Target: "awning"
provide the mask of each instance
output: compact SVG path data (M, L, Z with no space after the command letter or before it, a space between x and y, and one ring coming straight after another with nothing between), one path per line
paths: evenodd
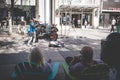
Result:
M120 12L120 10L102 10L102 12Z
M85 11L90 11L94 9L94 8L98 8L98 6L92 5L60 5L59 8L60 11L66 11L64 10L68 11L72 9L74 11L78 11L78 12L82 10Z

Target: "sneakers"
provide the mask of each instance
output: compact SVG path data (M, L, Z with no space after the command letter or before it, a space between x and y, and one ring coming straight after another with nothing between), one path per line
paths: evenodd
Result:
M27 44L27 46L30 46L30 44Z
M27 43L27 46L31 46L33 44L31 43Z

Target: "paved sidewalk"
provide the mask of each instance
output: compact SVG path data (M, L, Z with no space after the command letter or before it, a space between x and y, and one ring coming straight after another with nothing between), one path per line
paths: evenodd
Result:
M6 73L0 73L0 74L7 75L6 74L7 72L8 76L14 70L14 65L18 63L19 62L27 60L29 53L30 49L31 49L36 46L40 48L41 49L46 60L51 59L52 59L52 62L56 61L60 61L60 62L64 60L67 56L73 56L79 54L80 49L84 46L87 45L93 47L94 51L94 59L100 59L100 51L101 47L100 45L101 39L105 39L108 34L109 34L109 30L107 29L75 29L75 32L74 29L71 29L70 33L69 34L65 34L65 36L59 32L59 37L58 41L64 42L65 46L66 47L56 48L52 47L48 47L49 41L43 40L45 39L40 39L39 42L32 46L27 46L24 41L28 39L26 38L28 37L14 33L11 37L0 37L0 41L3 42L7 42L7 44L2 44L2 48L0 45L0 72L6 72ZM61 67L59 74L63 74L63 71ZM63 75L59 75L59 77L62 76L65 76ZM2 75L0 77L1 79ZM64 77L60 77L62 78ZM9 74L8 73L9 71Z
M58 31L59 35L63 35L73 37L75 38L80 37L86 37L92 39L102 39L106 37L110 32L110 29L108 28L95 29L91 29L87 28L86 29L76 28L75 29L70 27L71 26L62 26L62 30L61 31L61 26L58 26L59 32Z

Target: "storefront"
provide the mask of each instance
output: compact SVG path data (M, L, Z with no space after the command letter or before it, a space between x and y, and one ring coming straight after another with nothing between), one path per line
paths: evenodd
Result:
M2 20L2 17L8 17L8 13L10 10L10 16L12 16L12 23L15 24L16 24L16 19L19 15L19 17L25 17L23 18L27 21L25 22L29 22L30 17L31 18L34 18L36 14L35 8L36 4L35 6L35 0L14 0L13 7L12 9L11 6L12 8L11 4L11 0L6 0L6 4L7 3L5 6L5 2L0 1L0 5L1 3L0 8L0 17Z
M55 10L58 12L57 15L60 15L60 23L64 25L68 25L69 24L67 23L72 24L71 21L72 23L73 18L75 18L75 27L80 28L83 26L84 26L85 22L86 19L88 25L91 26L95 25L94 24L93 21L94 23L94 16L98 15L99 14L95 14L95 11L98 7L91 5L90 6L82 5L75 6L71 5L72 6L66 5L61 5L60 7L59 5L59 10ZM68 19L68 15L69 17L71 19Z
M24 18L28 24L30 19L31 18L35 18L35 13L36 15L35 10L35 6L22 6L16 5L13 10L13 20L15 25L16 23L16 19L19 15L19 17L24 17Z
M100 16L100 26L107 27L109 27L111 25L111 21L114 16L115 20L119 15L120 17L120 2L108 1L104 1L103 4L102 14Z

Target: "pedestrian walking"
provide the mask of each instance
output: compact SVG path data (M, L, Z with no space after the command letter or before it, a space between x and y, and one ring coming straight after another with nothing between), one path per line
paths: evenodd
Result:
M114 32L115 31L114 27L116 23L116 21L114 17L113 18L111 22L111 28L110 32Z

